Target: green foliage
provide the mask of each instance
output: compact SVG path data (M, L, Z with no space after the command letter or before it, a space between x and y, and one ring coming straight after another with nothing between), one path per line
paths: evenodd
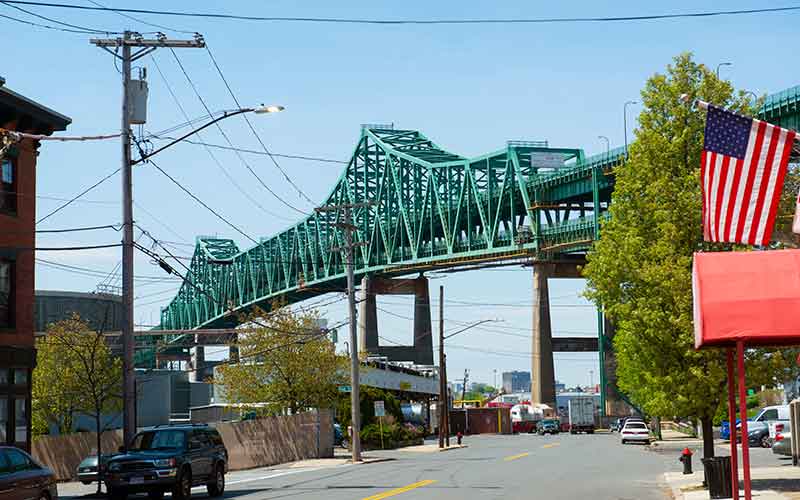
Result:
M757 408L760 406L759 396L756 394L749 396L746 399L746 406L748 409Z
M365 386L360 386L360 400L361 424L362 430L372 423L377 423L377 419L374 415L374 402L380 400L384 401L385 412L387 416L391 416L396 422L403 422L403 416L399 400L390 392L377 388ZM336 408L336 418L342 425L345 428L351 424L351 405L349 393L341 393L337 401Z
M33 431L35 435L47 434L50 423L56 425L61 433L72 433L74 417L79 413L94 417L99 428L100 415L121 411L122 360L113 355L101 332L94 332L76 315L69 319L49 325L46 336L37 342L37 365L33 372L32 383L32 411Z
M386 418L392 422L381 424L377 422L368 424L362 428L360 435L362 444L372 447L380 447L382 443L384 448L395 448L399 442L408 441L425 437L426 432L423 426L415 426L409 423L401 424L394 422L390 416ZM381 441L381 432L383 435L383 444Z
M620 389L648 414L667 416L690 416L712 420L726 396L725 352L720 349L694 350L691 269L693 252L743 250L729 245L704 243L702 237L699 168L706 114L678 100L682 94L732 109L743 114L753 113L742 93L735 95L731 83L717 79L713 71L693 60L689 53L676 57L665 73L651 76L641 93L643 106L634 143L630 146L628 163L616 170L616 183L610 208L611 217L602 227L600 239L589 254L585 271L591 300L602 306L616 327L614 346L618 361L617 375ZM768 383L793 371L788 355L781 351L748 350L748 383Z
M319 316L316 312L294 313L286 307L272 311L266 318L258 320L262 325L239 335L240 363L220 366L216 373L215 382L220 385L228 402L242 404L265 403L266 407L258 408L258 413L279 414L288 409L295 413L306 408L321 408L332 407L337 399L337 386L345 382L346 359L335 353L334 345L317 331L316 322Z

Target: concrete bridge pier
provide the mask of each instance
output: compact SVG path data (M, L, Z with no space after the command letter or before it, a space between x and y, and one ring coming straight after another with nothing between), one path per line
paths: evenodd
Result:
M409 361L422 365L433 365L433 348L428 279L422 275L414 279L391 279L367 276L362 279L360 294L359 313L359 351L379 356L385 356L391 361ZM414 341L413 346L380 345L377 316L376 295L414 295L413 331Z
M532 348L531 399L532 404L547 404L555 409L555 379L553 355L553 344L549 300L548 278L577 278L581 277L578 263L542 263L533 266Z

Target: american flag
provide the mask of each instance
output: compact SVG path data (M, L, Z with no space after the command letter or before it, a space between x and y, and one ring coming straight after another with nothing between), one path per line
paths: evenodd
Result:
M705 241L764 245L769 244L789 158L795 136L795 132L762 121L741 116L709 104L705 132L705 141L701 163L701 183L703 195L703 217L704 237Z

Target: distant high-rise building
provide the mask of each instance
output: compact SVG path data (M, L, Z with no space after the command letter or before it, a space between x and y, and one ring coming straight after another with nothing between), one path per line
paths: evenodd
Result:
M531 379L530 372L524 371L512 371L502 373L502 388L505 393L530 392L531 388Z

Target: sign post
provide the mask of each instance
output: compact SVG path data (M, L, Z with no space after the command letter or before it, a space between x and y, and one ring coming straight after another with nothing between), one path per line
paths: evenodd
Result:
M380 400L374 401L374 412L375 416L379 418L379 426L381 441L381 449L384 449L384 442L382 426L382 419L385 415L385 410L384 401Z

